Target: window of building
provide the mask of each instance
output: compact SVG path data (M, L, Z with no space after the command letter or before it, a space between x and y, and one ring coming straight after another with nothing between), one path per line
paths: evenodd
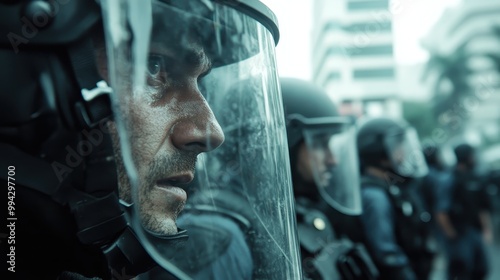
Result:
M366 22L354 23L349 25L343 26L343 30L347 32L354 33L367 33L382 32L386 32L391 31L392 27L392 22L390 21L380 22L376 21L372 21L370 22Z
M349 53L349 48L345 48L341 46L331 46L327 51L325 57L325 59L329 57L329 56L338 55L348 55Z
M353 78L356 79L360 79L381 78L393 78L394 76L394 68L378 68L374 69L357 69L353 71Z
M352 11L362 11L380 9L388 9L389 1L390 0L364 0L358 1L354 0L350 0L347 4L347 10Z
M328 21L324 26L322 32L326 32L332 30L342 29L342 25L339 22L335 21Z
M370 36L381 33L389 33L392 29L392 21L371 21L355 23L351 24L343 25L336 21L329 21L325 24L324 24L319 35L318 34L316 45L321 45L323 40L325 36L336 30L339 31L343 31L350 34L366 34Z
M381 55L392 55L393 53L393 46L392 44L390 45L379 45L360 47L352 47L346 48L347 54L353 56L360 56Z
M331 55L335 55L358 56L372 56L393 55L393 45L373 45L371 46L358 47L352 46L345 47L343 46L333 46L328 49L326 53L325 58Z
M336 21L329 21L323 25L321 32L319 37L323 37L327 33L331 31L338 30L342 30L346 32L353 33L359 33L366 32L364 33L383 32L392 31L392 21L373 21L361 22L349 24L342 25Z
M380 45L378 46L355 47L351 46L350 47L338 46L333 46L329 47L322 57L319 64L316 66L315 73L316 75L320 72L323 67L325 62L332 56L354 57L369 56L392 56L393 52L393 45Z
M327 83L331 81L337 81L341 79L341 73L338 71L330 71L326 79L326 81Z

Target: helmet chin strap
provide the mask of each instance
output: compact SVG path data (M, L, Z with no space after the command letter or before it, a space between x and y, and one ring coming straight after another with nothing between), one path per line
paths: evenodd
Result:
M80 90L79 97L75 104L68 104L68 106L74 113L74 115L66 115L65 119L74 120L67 123L73 123L78 128L86 128L94 126L100 122L113 116L111 106L110 95L112 91L111 87L106 83L98 72L97 61L94 49L94 45L91 39L87 38L72 45L68 52L73 72Z

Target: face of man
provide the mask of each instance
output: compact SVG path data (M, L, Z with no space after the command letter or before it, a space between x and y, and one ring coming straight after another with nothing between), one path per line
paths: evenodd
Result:
M199 153L209 151L221 145L224 140L223 133L209 106L198 87L198 83L210 70L211 64L202 48L193 44L180 55L169 48L152 45L146 66L145 86L134 90L126 102L123 119L127 127L128 136L119 135L114 125L111 125L118 171L120 198L131 203L131 184L122 157L122 150L119 139L128 138L131 152L138 179L137 198L138 207L144 228L157 234L173 234L177 232L175 221L178 214L182 209L186 201L186 192L182 187L193 179L196 160ZM106 76L107 69L105 64L101 63L101 72Z
M337 165L337 161L329 148L330 135L317 136L309 145L302 143L298 153L298 163L297 170L305 181L310 183L314 183L314 174L316 171L318 183L323 186L327 184L332 177L331 168Z

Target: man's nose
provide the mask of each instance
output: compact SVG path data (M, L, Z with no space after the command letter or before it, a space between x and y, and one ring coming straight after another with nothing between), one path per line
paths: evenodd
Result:
M325 153L325 164L329 166L334 166L338 164L337 160L335 156L330 150L326 150Z
M201 96L201 99L190 104L188 109L189 113L184 116L180 121L176 123L172 129L172 141L175 147L182 150L195 152L197 153L208 152L220 146L224 141L224 135L222 130L207 102Z

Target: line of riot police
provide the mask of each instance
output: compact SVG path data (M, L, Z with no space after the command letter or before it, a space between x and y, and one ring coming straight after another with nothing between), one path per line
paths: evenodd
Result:
M304 279L431 279L431 274L436 273L435 260L440 252L445 258L447 279L485 279L488 273L488 260L484 242L492 242L491 210L491 194L495 193L493 181L477 175L474 147L466 144L457 145L454 150L457 163L454 167L447 166L439 148L430 145L422 148L416 130L403 120L385 117L363 118L354 123L352 119L339 116L335 106L325 92L311 83L294 79L281 79L282 90L287 127L289 150ZM443 215L453 220L447 224L443 222ZM450 227L454 233L446 235Z

